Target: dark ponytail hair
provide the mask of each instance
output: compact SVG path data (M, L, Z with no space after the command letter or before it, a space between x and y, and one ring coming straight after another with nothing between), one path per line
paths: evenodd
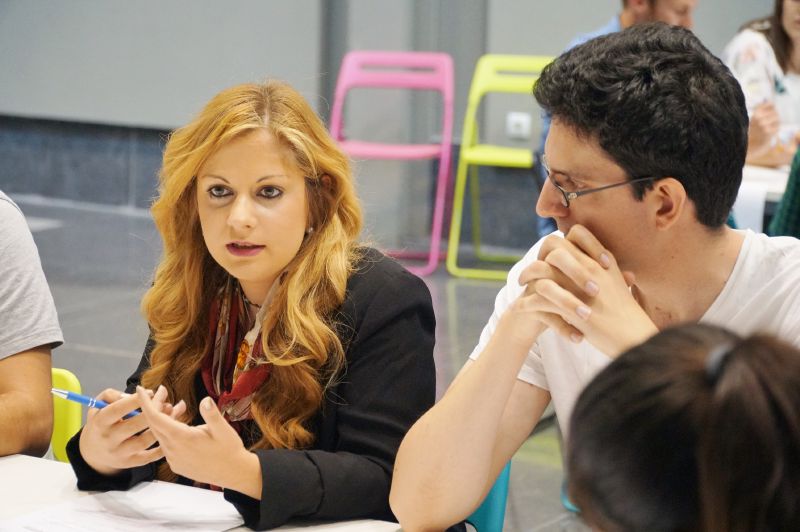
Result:
M706 422L699 434L698 463L701 506L704 510L705 530L747 531L760 530L800 530L800 406L800 351L772 337L757 335L740 341L732 351L714 386Z
M719 531L800 530L800 476L795 473L800 467L800 350L769 336L755 335L743 340L725 329L704 325L687 325L664 331L620 356L599 374L579 396L570 424L567 462L570 494L588 523L609 531L645 530L656 531Z

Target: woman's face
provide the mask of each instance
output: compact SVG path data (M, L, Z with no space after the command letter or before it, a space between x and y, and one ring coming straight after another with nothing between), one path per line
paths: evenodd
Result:
M203 165L198 172L196 191L199 218L205 243L214 260L240 282L247 298L256 303L264 300L273 282L296 255L304 239L309 223L306 181L288 149L284 148L266 129L257 129L233 139L218 149Z
M800 43L800 0L783 0L783 10L781 22L785 31L793 43Z

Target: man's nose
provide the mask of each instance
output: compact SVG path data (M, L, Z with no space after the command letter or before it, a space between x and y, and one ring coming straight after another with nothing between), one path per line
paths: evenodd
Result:
M563 195L549 179L546 179L540 192L536 207L536 211L537 215L543 218L554 218L563 217L568 214L569 209L563 205L564 199Z

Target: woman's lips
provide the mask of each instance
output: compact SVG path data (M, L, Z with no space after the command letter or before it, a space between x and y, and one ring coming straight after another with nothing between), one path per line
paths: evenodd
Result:
M233 255L238 256L252 256L258 254L266 246L247 243L232 242L226 245L227 250Z

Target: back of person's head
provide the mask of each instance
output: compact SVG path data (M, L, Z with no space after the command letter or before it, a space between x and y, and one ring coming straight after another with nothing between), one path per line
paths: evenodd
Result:
M620 356L596 376L581 394L571 417L567 459L570 494L588 523L605 531L725 531L800 530L800 477L797 473L800 462L800 350L770 336L756 335L743 339L721 328L703 325L688 325L664 331Z
M536 100L554 119L574 128L577 133L597 140L600 146L631 177L673 177L680 181L694 204L698 222L713 228L724 225L738 192L747 146L748 117L741 88L726 66L707 50L689 30L658 23L635 25L623 31L591 40L566 52L545 68L533 91ZM632 184L635 195L640 199L653 182Z

